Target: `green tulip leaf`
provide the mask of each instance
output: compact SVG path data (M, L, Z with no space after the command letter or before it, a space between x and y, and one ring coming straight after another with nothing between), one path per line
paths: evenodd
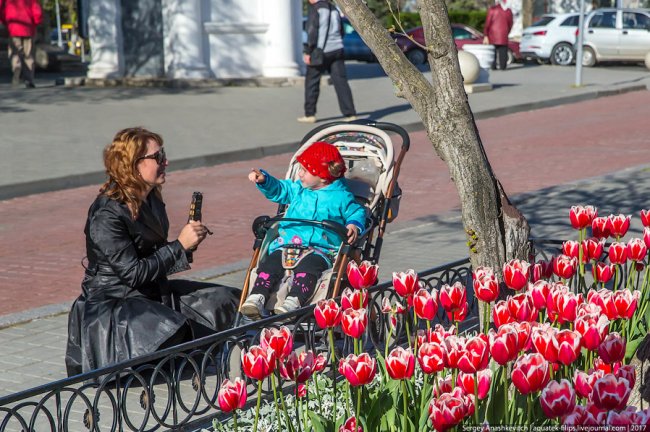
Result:
M310 410L306 410L312 425L312 430L315 432L324 432L334 430L332 426L331 421L316 413Z

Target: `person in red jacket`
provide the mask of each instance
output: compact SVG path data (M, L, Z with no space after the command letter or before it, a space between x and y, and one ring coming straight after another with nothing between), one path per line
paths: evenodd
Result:
M21 75L23 76L25 83L28 88L34 88L34 38L37 26L41 24L42 20L42 10L41 6L37 0L0 0L0 20L7 28L10 36L9 40L8 49L13 74L12 85L16 86L20 85Z
M507 66L508 37L513 25L513 16L512 11L506 6L506 0L496 0L497 2L494 6L490 7L488 11L484 28L484 44L492 44L495 48L495 58L491 69L500 69L505 70Z

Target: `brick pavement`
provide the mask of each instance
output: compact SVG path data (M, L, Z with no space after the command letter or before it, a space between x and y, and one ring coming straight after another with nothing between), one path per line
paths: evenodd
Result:
M638 109L650 105L650 92L642 91L607 98L478 121L478 127L494 170L511 195L612 172L627 167L650 163L646 132L641 126L647 121L647 110ZM95 185L81 188L16 198L0 202L0 230L3 240L0 244L0 316L48 305L71 301L78 293L83 270L80 263L84 254L83 229L87 208L99 188ZM252 241L249 225L256 215L273 213L276 207L262 198L246 180L246 173L253 166L263 167L277 175L283 175L290 155L278 155L252 161L225 164L214 167L171 172L164 193L172 225L169 236L177 232L185 218L192 190L204 191L204 220L216 234L203 244L195 258L194 271L209 275L211 269L249 259ZM443 163L436 158L423 132L411 133L412 147L404 165L400 180L404 192L399 219L391 229L397 229L419 218L442 213L458 207L458 199Z

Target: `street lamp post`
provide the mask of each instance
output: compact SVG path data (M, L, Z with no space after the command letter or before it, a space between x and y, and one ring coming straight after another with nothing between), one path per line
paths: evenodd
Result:
M57 44L59 48L62 48L63 46L62 36L61 21L60 13L59 0L55 0L55 8L57 25L57 29L58 37Z
M582 63L583 51L584 29L584 16L585 2L584 0L580 0L580 7L578 29L578 33L576 55L576 66L575 87L582 87Z

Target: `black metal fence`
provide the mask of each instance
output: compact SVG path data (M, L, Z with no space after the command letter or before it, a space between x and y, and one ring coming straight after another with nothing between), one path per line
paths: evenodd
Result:
M262 328L286 325L293 330L294 346L319 352L327 351L326 333L315 324L312 305L280 317L272 317L108 367L20 392L0 398L0 431L121 431L194 430L220 415L216 397L223 378L242 376L240 365L241 351L258 342ZM387 317L381 311L382 299L387 296L394 301L399 299L390 282L369 289L369 329L363 343L366 351L383 350L388 336L392 346L401 343L406 337L404 328L398 323L397 329L389 337ZM436 288L459 281L466 286L470 311L463 325L464 330L478 327L478 307L471 288L471 271L469 260L464 259L418 273L421 280L430 288ZM340 356L353 351L351 342L340 333L335 348ZM436 320L446 326L450 324L442 309ZM248 391L254 392L251 384Z

